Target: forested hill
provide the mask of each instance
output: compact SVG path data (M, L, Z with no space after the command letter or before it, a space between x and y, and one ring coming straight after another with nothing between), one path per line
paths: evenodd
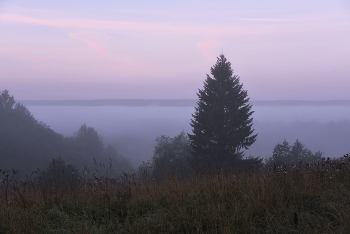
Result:
M64 153L64 140L63 136L58 134L35 119L24 105L15 103L14 99L6 93L2 93L0 109L0 147L1 169L9 169L13 168L27 173L39 167L40 168L47 164L54 157Z
M198 99L97 99L95 100L21 100L20 102L27 106L133 106L137 107L144 106L163 106L176 107L195 106ZM256 101L252 100L251 103L254 106L332 106L337 105L346 106L350 106L350 100L332 100L318 101L296 100L280 100Z
M73 137L64 137L51 129L43 123L35 119L28 109L24 105L15 102L14 98L5 90L0 93L0 170L13 169L18 170L21 175L29 174L38 168L43 169L54 158L62 157L68 163L74 164L80 169L86 166L92 169L94 165L94 158L99 163L108 163L109 158L113 158L116 171L130 167L129 162L122 157L112 146L105 147L100 136L94 129L83 124Z

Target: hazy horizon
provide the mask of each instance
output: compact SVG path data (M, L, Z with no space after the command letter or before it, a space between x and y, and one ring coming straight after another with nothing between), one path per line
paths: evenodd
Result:
M53 130L65 136L72 136L83 123L96 129L105 142L114 145L119 152L131 160L135 166L144 161L148 160L152 157L156 138L162 135L173 137L183 131L191 133L192 129L189 123L195 106L70 106L29 106L29 111L39 120L50 126ZM253 106L253 128L258 135L257 141L252 145L246 155L260 156L266 158L271 156L274 146L286 139L291 145L297 138L308 148L314 152L321 150L325 157L338 157L349 152L348 142L349 138L347 131L350 125L350 107L334 106Z
M23 104L27 106L175 106L196 106L198 99L84 99L77 99L75 100L18 100L18 102ZM314 101L306 100L250 100L249 103L253 106L316 106L350 106L350 100L312 100Z
M52 126L54 130L76 131L81 123L90 123L104 136L109 136L117 145L116 149L123 149L123 144L130 144L132 149L138 148L140 155L147 151L152 154L154 138L160 134L177 134L188 127L199 88L203 90L203 84L220 54L224 54L247 93L253 107L259 139L252 147L255 156L264 155L272 151L273 145L283 141L283 136L299 137L311 150L345 151L348 141L350 93L350 4L349 0L242 1L222 0L218 1L198 0L161 1L157 0L145 1L136 0L124 1L84 1L2 0L0 6L0 91L7 89L16 100L26 105L36 118ZM302 120L306 118L308 126L278 125L281 119L287 121ZM111 105L149 106L147 108L107 108ZM182 106L187 108L154 108L152 105ZM135 141L122 133L132 132L141 139ZM333 118L347 121L327 125L326 121ZM44 107L54 103L64 107ZM82 107L85 105L98 106L94 109ZM63 105L82 106L78 108L68 108ZM312 121L312 117L323 122L319 124ZM131 99L144 101L126 101ZM147 143L147 149L142 147Z

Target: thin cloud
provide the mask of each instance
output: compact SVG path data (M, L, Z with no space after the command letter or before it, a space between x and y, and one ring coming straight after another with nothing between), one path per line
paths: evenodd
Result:
M40 25L64 28L70 30L124 30L147 31L156 31L164 33L190 34L194 35L203 34L203 35L217 33L225 35L230 34L238 35L241 34L255 34L257 33L256 29L251 29L241 26L220 26L216 25L210 26L206 26L195 24L187 24L179 25L159 23L130 22L126 21L113 21L99 20L77 19L42 19L11 14L1 14L0 17L1 21L7 21L17 23Z
M306 19L290 18L230 18L230 20L236 20L245 21L249 21L266 22L285 22L298 21L302 21Z
M1 14L0 19L4 21L8 21L18 23L31 24L49 26L64 28L70 29L74 28L75 29L89 29L112 30L155 30L164 30L165 25L159 24L146 23L134 22L112 21L97 20L77 19L38 19L38 18L22 16L10 14Z
M61 28L67 31L68 36L74 39L82 42L99 52L105 55L111 55L110 50L110 41L103 36L110 33L122 33L123 31L144 32L152 32L153 35L168 36L175 39L175 36L191 36L195 37L197 42L195 46L206 59L212 59L213 54L218 45L218 41L228 38L251 35L265 35L279 33L286 33L291 34L303 32L311 33L314 32L325 32L339 30L343 25L329 23L320 25L319 19L324 19L332 17L336 17L332 14L322 16L318 15L311 17L304 18L295 16L287 18L230 18L234 21L226 24L214 24L210 25L197 23L182 23L158 23L104 20L78 19L59 19L30 17L12 14L0 14L0 20L4 23L5 21L14 23L23 24L40 25ZM302 21L305 20L304 24L296 24L295 21ZM259 22L247 24L242 22ZM284 24L290 24L288 27Z
M85 43L92 48L103 54L109 54L109 48L108 43L105 42L105 40L101 39L101 37L100 33L96 33L87 31L82 31L78 32L69 32L68 35L72 38L81 41Z
M241 26L232 26L215 25L209 26L197 24L191 24L179 25L160 23L149 23L139 22L117 21L96 20L78 19L48 19L29 17L10 14L2 14L0 17L1 20L15 23L24 24L40 25L54 27L62 28L66 30L69 37L82 42L102 54L116 56L111 54L108 40L102 35L110 32L131 31L150 31L162 35L169 35L173 38L176 36L187 36L189 35L199 37L199 41L196 45L197 48L206 59L212 59L214 51L217 45L217 42L207 38L216 38L225 37L231 35L248 35L266 33L267 31L262 28L249 28Z
M335 12L328 12L327 14L323 13L322 14L302 15L294 15L287 17L283 18L279 18L251 17L237 17L229 18L229 20L245 21L260 22L298 22L302 21L309 22L314 22L335 20L344 18L344 12L340 12L339 11Z

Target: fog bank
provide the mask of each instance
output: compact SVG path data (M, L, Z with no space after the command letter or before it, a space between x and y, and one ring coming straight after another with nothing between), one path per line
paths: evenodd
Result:
M194 106L156 106L151 106L27 106L36 118L50 126L53 130L66 136L71 136L84 123L96 129L106 143L110 143L116 146L117 150L132 161L135 166L152 157L156 137L162 135L175 136L182 131L191 132L190 122L191 116L194 112ZM337 157L350 152L348 145L350 141L350 107L345 105L322 106L297 106L293 105L285 106L255 105L253 108L254 128L258 135L257 141L253 144L246 154L265 158L271 156L274 146L285 139L292 144L297 138L312 151L322 150L324 156Z

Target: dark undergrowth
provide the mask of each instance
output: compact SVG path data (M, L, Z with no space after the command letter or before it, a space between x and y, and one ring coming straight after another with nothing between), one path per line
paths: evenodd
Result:
M277 165L271 168L264 167L238 172L220 172L216 174L204 176L193 176L185 179L179 178L174 175L160 182L147 178L147 172L143 172L142 177L132 173L114 178L96 177L91 179L83 178L72 186L56 186L52 183L50 189L42 185L40 177L33 175L22 182L16 179L16 172L2 171L0 214L0 233L350 233L350 161L344 157L339 159L323 160L315 164Z

